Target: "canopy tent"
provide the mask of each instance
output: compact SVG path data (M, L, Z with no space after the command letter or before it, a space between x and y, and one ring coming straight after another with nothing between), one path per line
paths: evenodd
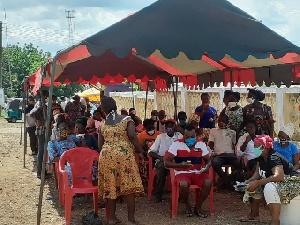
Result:
M297 54L290 57L286 53L293 53L300 54L300 48L296 46L265 26L254 18L225 0L159 0L151 5L96 34L56 54L51 63L51 72L44 68L44 78L50 86L50 98L53 92L52 88L55 82L93 82L108 78L117 79L126 77L132 81L139 78L143 81L153 80L164 79L163 72L166 76L173 75L180 76L182 81L191 86L196 85L205 86L228 81L244 82L242 83L261 81L268 85L274 80L277 85L281 85L282 82L289 86L299 68L288 63L299 63ZM140 62L148 68L143 72L131 72L132 74L123 71L134 70ZM156 74L148 73L151 66L156 68ZM47 122L47 130L46 134L48 137L50 128ZM50 114L51 102L49 100L48 114ZM117 62L120 60L128 61L123 64ZM102 73L97 71L103 68ZM85 66L90 61L89 67ZM134 67L127 64L133 63ZM102 64L98 61L107 62ZM117 68L120 65L126 66Z
M100 90L97 89L93 87L91 88L86 90L79 94L80 97L83 98L88 98L90 102L91 101L95 101L99 102L101 99L100 94Z

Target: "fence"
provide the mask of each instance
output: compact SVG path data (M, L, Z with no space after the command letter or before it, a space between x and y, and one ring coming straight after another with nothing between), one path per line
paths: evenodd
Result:
M264 92L266 96L263 102L264 103L272 107L273 116L276 122L275 127L275 132L284 125L288 123L295 123L295 130L293 140L300 141L300 86L293 86L289 88L283 87L279 88L275 87L261 87L257 88ZM187 90L180 85L177 93L178 98L177 102L178 106L177 111L185 111L188 116L192 114L197 106L201 105L201 99L200 97L203 92L209 92L211 97L210 99L211 105L220 112L224 107L223 101L224 91L229 88L221 87L208 88L204 90ZM174 118L174 99L172 91L163 91L161 92L149 92L148 99L148 103L146 115L146 118L150 118L151 111L155 109L160 110L165 110L166 112L167 118ZM132 92L115 92L110 94L116 101L119 109L126 108L127 110L135 105L138 117L144 118L145 110L146 92L134 92L132 97ZM248 92L246 87L239 88L234 86L233 91L237 91L241 93L241 99L239 103L242 106L247 105L247 94Z

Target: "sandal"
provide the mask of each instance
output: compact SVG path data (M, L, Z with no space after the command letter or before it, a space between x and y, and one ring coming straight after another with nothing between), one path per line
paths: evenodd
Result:
M207 214L203 211L201 209L199 210L196 208L194 208L194 212L196 216L197 215L199 217L203 218L207 218L208 216L208 214Z
M256 217L253 218L249 216L245 216L247 217L244 217L240 219L239 218L239 222L260 222L259 218L254 218Z
M187 217L192 217L193 215L193 213L191 207L187 207L185 212Z

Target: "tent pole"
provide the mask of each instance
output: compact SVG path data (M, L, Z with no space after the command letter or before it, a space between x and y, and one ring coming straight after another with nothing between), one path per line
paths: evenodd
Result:
M26 124L27 120L26 115L25 109L26 110L27 101L28 97L27 82L28 81L26 77L25 77L23 81L23 106L24 122L24 137L23 154L23 166L25 169L25 159L27 151L27 131Z
M172 89L174 101L174 118L177 122L177 91L175 94L175 89L174 85L175 87L174 80L175 77L176 81L176 86L178 85L177 82L178 82L176 77L173 76L172 79ZM178 88L179 87L175 88L178 89Z
M231 92L233 88L233 83L232 70L230 70L230 88Z
M133 108L135 108L135 104L134 95L134 83L131 83L132 97Z
M43 159L41 175L41 182L40 187L39 198L37 216L37 225L40 225L41 219L41 212L42 206L43 194L45 179L46 160L47 152L47 147L49 139L50 133L50 126L52 111L52 103L53 87L54 83L55 65L53 65L53 61L55 63L59 55L59 54L55 56L54 57L51 66L52 66L51 71L51 81L49 89L49 98L48 102L47 113L46 112L46 107L44 99L44 97L41 90L41 96L43 107L44 117L46 120L45 140L44 149ZM41 77L42 75L44 73L41 73Z
M146 119L147 115L147 106L148 102L147 104L148 100L148 93L149 85L149 81L147 81L146 97L145 105L145 109L144 120Z

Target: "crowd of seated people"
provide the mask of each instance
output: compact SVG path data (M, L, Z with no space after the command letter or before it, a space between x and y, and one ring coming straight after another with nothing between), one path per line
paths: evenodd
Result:
M299 151L296 145L290 142L294 132L294 124L288 124L279 130L277 141L273 142L274 122L271 107L260 102L264 100L264 93L255 89L249 89L247 100L249 104L245 107L239 106L240 94L226 89L223 100L225 107L219 114L215 108L210 105L210 94L206 93L201 93L201 105L196 108L194 112L189 115L183 111L178 113L176 120L171 119L163 109L159 111L155 110L151 111L151 117L142 121L137 115L135 108L125 109L120 109L120 116L130 119L134 125L136 135L143 154L139 154L140 158L138 168L141 181L145 192L147 190L149 171L148 154L153 162L154 168L157 172L155 202L159 203L163 200L164 188L169 168L174 168L176 181L180 189L180 198L186 205L186 216L196 215L202 217L208 216L202 209L202 204L209 194L212 182L208 176L209 167L213 168L214 172L218 175L221 189L232 190L233 179L223 169L224 165L231 166L233 170L240 170L241 160L245 162L248 175L245 180L249 185L245 195L249 198L252 205L250 214L240 221L259 221L259 212L257 208L263 195L266 199L272 216L272 224L279 224L278 210L281 200L271 198L269 193L271 192L281 196L281 186L276 183L289 182L287 176L298 175L299 163ZM106 122L107 116L100 106L92 112L92 106L84 108L78 96L74 96L74 101L66 104L65 111L53 99L53 126L51 139L48 145L49 157L49 163L58 159L64 151L77 146L88 147L101 153L100 141L102 134L101 128ZM196 184L202 187L199 199L193 210L188 201L190 184ZM40 106L37 105L27 114L37 121L41 118L37 112ZM37 122L36 130L40 131L41 124ZM260 193L256 195L250 194L257 189ZM42 150L32 149L42 155ZM93 171L95 180L97 172ZM294 197L299 193L294 191ZM37 136L42 143L41 137Z

